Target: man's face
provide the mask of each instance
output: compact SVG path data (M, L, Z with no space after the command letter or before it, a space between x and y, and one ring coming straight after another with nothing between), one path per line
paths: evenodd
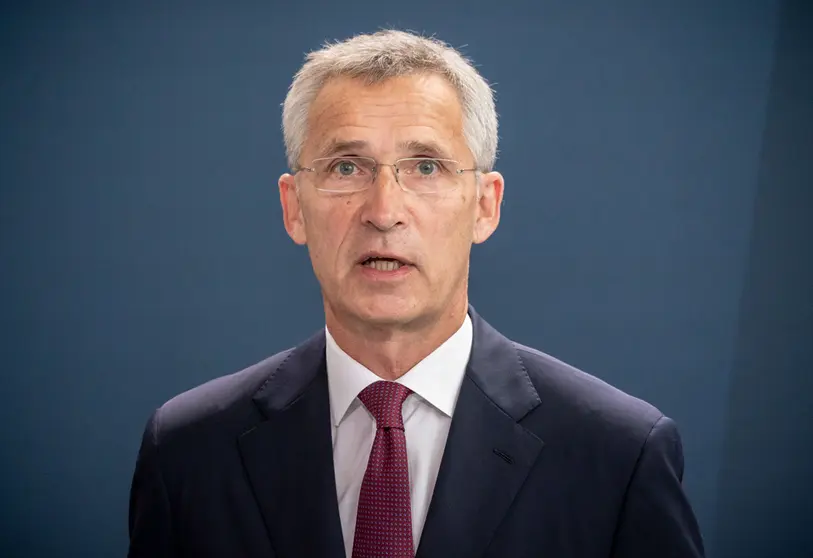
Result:
M279 181L285 228L295 242L307 245L315 273L322 289L326 313L340 319L358 320L371 325L417 328L466 307L468 268L471 244L484 241L497 227L502 196L502 177L496 172L478 175L469 171L458 175L455 188L437 194L418 194L402 190L391 167L381 167L374 182L367 190L345 194L326 193L316 189L316 174L304 171L297 174L298 191L292 175L284 174ZM307 138L298 164L308 167L313 159L328 156L365 156L387 164L401 158L425 156L457 160L462 168L472 168L475 163L463 137L463 114L455 89L441 76L431 74L395 78L372 86L350 78L335 78L325 85L310 108ZM397 260L400 264L375 265L367 258L372 255ZM335 151L337 144L352 145Z

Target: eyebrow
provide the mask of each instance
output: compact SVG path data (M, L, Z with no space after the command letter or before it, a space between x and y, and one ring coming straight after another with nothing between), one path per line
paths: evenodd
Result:
M319 157L329 157L341 153L349 154L362 152L369 146L368 142L361 140L344 141L334 139L329 142L323 148L319 150Z
M398 144L399 151L408 153L408 156L427 156L439 158L451 159L451 155L437 143L430 141L409 140ZM366 151L369 147L369 143L363 140L352 140L348 141L332 139L323 148L319 150L319 157L330 157L341 153L346 155L362 153Z
M422 141L410 140L412 141L403 142L398 145L399 149L408 153L412 156L422 155L440 158L451 159L451 156L437 143L430 141Z

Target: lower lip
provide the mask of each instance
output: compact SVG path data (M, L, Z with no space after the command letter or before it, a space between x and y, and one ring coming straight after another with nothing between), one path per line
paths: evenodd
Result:
M410 273L414 268L414 266L407 264L403 265L397 269L390 271L382 271L375 268L359 264L358 266L360 269L363 276L369 279L376 280L390 280L401 279Z

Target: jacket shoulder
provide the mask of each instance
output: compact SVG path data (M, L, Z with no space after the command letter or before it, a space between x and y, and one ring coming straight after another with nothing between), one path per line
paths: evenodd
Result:
M513 342L523 365L541 400L540 410L547 417L557 417L556 422L546 421L547 425L556 424L553 429L569 436L580 435L590 438L601 437L618 441L628 441L637 446L645 441L655 425L664 415L658 408L643 400L627 393L592 375L536 349Z
M216 378L179 394L167 401L154 412L150 420L156 438L164 438L178 432L210 421L220 416L237 413L253 412L252 396L266 384L295 349L291 348L271 356L238 372Z

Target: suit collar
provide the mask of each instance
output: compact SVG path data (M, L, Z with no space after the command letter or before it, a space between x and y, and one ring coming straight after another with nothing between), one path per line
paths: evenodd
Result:
M513 343L501 334L476 313L470 305L469 312L474 326L474 340L471 357L466 374L492 402L517 422L542 402L532 383Z
M284 410L300 397L325 369L325 341L324 332L318 332L303 343L288 352L284 359L252 397L254 403L266 418Z
M417 558L430 558L450 556L478 556L484 554L495 532L536 461L543 447L543 441L518 422L541 403L513 343L497 332L470 307L474 331L472 355L461 389L417 554Z
M465 373L493 402L517 422L541 402L513 344L477 314L473 306L469 306L468 313L473 327L473 340L470 357ZM325 373L325 350L326 344L325 331L321 330L299 346L292 350L253 397L255 403L265 416L285 408L304 392L320 373Z
M447 442L417 554L419 558L482 554L542 449L543 442L518 422L541 403L512 342L505 338L469 307L473 330L472 353L461 386ZM290 352L252 399L266 419L240 437L239 445L245 467L277 556L343 556L344 550L333 466L329 393L325 359L325 335L323 330Z
M252 399L266 419L240 437L238 443L245 469L256 498L276 556L283 557L333 557L345 555L339 515L332 452L328 391L324 355L324 333L319 333L290 352Z

